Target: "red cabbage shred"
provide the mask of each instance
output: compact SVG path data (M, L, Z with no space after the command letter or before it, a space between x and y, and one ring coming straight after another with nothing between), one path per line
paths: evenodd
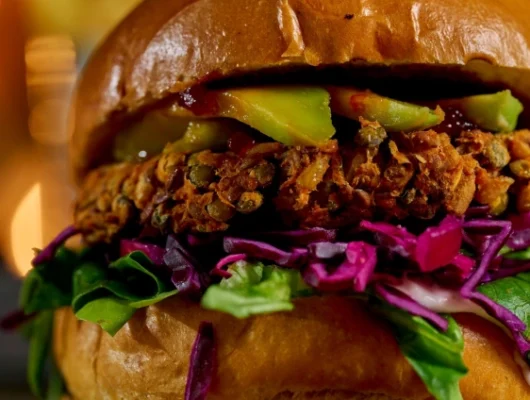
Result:
M202 322L199 327L197 336L193 345L190 361L185 392L185 400L205 400L212 383L215 372L217 351L214 328L212 323L208 322Z

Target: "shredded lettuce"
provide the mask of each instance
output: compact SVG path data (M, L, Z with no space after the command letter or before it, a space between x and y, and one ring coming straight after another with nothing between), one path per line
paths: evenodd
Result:
M249 263L241 261L230 266L229 271L232 277L223 279L220 283L209 287L203 297L201 303L204 308L228 313L238 318L246 318L253 315L293 310L294 306L290 299L297 297L309 295L312 291L303 281L299 271L291 269L283 269L273 265L265 266L261 263Z
M445 316L448 322L448 328L446 332L442 332L431 325L422 318L413 316L406 312L380 303L375 308L384 318L390 322L400 349L405 357L422 380L431 394L438 400L461 400L462 396L459 386L460 379L467 374L468 370L463 361L464 342L462 332L453 317Z

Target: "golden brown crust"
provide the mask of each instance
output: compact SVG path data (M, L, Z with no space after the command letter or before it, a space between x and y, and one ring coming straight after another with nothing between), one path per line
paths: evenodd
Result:
M113 338L90 323L77 321L69 309L61 310L56 314L54 347L59 366L65 376L68 388L75 399L182 399L191 348L200 322L206 320L213 322L218 342L218 368L209 399L254 400L312 399L344 400L348 399L383 400L424 400L431 399L421 382L401 354L385 323L377 319L358 301L339 297L298 299L294 312L280 313L243 320L237 320L225 314L203 310L197 305L174 298L142 310ZM499 328L473 315L459 315L457 319L463 328L465 343L464 359L471 372L460 383L465 400L530 400L530 390L513 359L513 345Z
M261 143L249 148L244 156L232 152L214 153L208 150L189 156L169 150L142 163L123 163L103 166L91 171L81 185L74 211L74 223L88 245L103 242L111 243L126 232L137 232L140 228L155 235L178 234L188 232L222 232L233 226L253 226L267 202L272 201L285 226L303 228L319 227L328 229L347 228L374 216L399 219L412 218L429 219L440 213L463 216L473 200L489 207L496 215L504 212L511 198L524 205L530 203L527 192L528 174L530 131L526 130L498 135L476 130L463 132L450 138L447 134L429 130L392 135L377 144L344 144L339 147L334 139L324 148L305 147L287 148L279 143ZM212 173L206 182L194 179L191 175L198 164ZM361 132L355 138L371 137L372 131ZM191 168L188 164L192 157L197 164ZM318 176L313 174L317 166L322 172ZM304 175L313 177L307 185Z
M355 63L392 65L399 64L415 64L463 66L487 81L501 81L514 88L530 85L530 24L526 23L530 10L530 2L523 0L448 0L442 1L420 0L269 0L258 1L235 0L149 0L142 3L110 36L90 60L80 80L76 98L75 121L72 142L74 170L78 177L100 162L117 128L118 116L129 116L140 108L197 83L241 72L261 70L265 68L335 65L347 65ZM481 60L510 69L489 68L488 63L467 64L474 60Z

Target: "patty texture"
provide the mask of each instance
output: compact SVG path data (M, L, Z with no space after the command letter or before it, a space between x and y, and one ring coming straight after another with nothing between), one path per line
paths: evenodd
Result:
M493 214L501 214L513 201L520 212L530 211L530 131L525 130L499 135L473 130L451 136L431 130L393 134L387 133L376 123L364 122L362 128L349 139L332 140L322 147L288 147L276 142L255 144L241 152L228 151L216 153L208 150L193 154L173 152L169 144L160 155L142 163L123 163L107 165L92 171L84 181L75 208L75 225L84 235L87 243L110 242L120 236L151 235L190 232L224 232L231 226L279 224L283 227L313 227L338 228L350 226L364 219L402 220L409 217L431 219L441 212L462 216L473 202L488 206Z

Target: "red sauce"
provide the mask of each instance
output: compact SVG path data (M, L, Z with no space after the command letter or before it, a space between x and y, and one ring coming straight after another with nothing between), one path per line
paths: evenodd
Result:
M432 128L435 131L439 133L446 133L451 136L457 136L463 131L479 129L479 127L466 119L462 112L458 109L453 107L444 107L445 117L444 121L440 124Z
M203 86L195 86L185 90L185 91L179 93L177 97L177 102L180 106L189 110L194 114L198 116L213 115L217 114L219 110L217 99L215 92L209 91Z
M365 93L358 93L360 94L355 94L350 97L350 103L351 109L355 112L359 114L363 113L365 109L365 100L367 96Z
M242 156L256 144L256 140L250 136L243 132L232 132L228 141L228 146L231 151L237 154Z

